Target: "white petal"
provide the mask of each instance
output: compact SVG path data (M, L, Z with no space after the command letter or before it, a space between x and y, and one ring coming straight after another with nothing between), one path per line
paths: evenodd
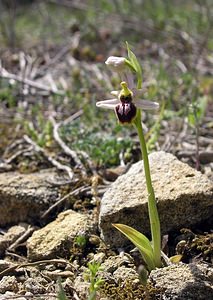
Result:
M158 110L159 108L159 103L146 100L134 100L134 104L135 102L136 107L146 110Z
M117 98L120 93L120 91L111 91L110 94L114 96L117 96Z
M96 105L98 107L100 107L108 109L113 109L117 106L116 105L120 103L118 99L109 99L111 100L106 100L97 102Z
M145 88L139 89L133 88L132 91L134 96L137 97L141 96L145 93L147 89Z

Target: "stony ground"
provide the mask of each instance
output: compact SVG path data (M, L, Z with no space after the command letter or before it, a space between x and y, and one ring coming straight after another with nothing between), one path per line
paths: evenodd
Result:
M213 299L213 228L212 217L213 195L213 143L212 62L210 28L208 20L209 3L205 0L201 9L197 6L185 9L185 14L172 11L173 7L156 6L154 11L146 2L146 15L138 16L139 11L134 0L129 14L130 7L88 7L86 3L63 1L64 8L52 1L50 6L34 1L28 6L14 7L12 0L8 7L1 3L1 37L0 92L0 299L92 299L93 279L97 285L96 299L108 300L137 299ZM112 228L111 223L120 222L133 226L149 236L149 223L147 215L147 198L138 140L133 128L124 128L118 125L114 115L95 108L95 101L109 98L109 92L119 87L119 78L104 67L104 60L110 55L126 55L125 44L126 34L142 64L144 75L144 84L147 88L144 98L158 100L161 108L158 115L143 114L143 119L153 178L162 226L162 249L168 257L174 257L172 265L164 258L164 268L152 271L147 286L143 285L143 263L137 250ZM198 22L195 16L199 11L202 15Z

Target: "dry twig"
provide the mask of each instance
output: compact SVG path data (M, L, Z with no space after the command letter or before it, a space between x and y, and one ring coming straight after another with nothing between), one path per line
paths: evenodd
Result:
M25 299L35 299L33 300L38 299L38 300L43 299L56 299L57 295L53 293L46 293L44 294L36 294L24 295L24 299L21 295L10 295L10 293L7 297L7 295L2 296L5 297L0 299L6 300ZM48 298L43 298L46 297Z
M65 93L64 91L60 90L54 90L50 87L47 87L47 86L31 80L26 78L23 78L23 76L21 76L10 73L0 65L0 77L3 78L10 80L13 80L32 87L37 89L46 91L49 93L53 93L58 95L62 95L62 97Z
M61 170L66 171L71 180L72 178L73 180L74 174L71 168L68 166L62 164L52 157L48 155L44 149L43 149L32 140L29 136L25 135L24 134L24 139L27 143L31 144L36 152L39 152L43 154L51 164L57 168L57 169Z
M53 126L53 136L54 138L67 155L71 156L71 157L74 161L76 165L76 167L80 168L84 176L85 174L86 176L86 170L81 161L78 157L77 153L73 150L70 149L64 142L61 138L58 131L59 127L63 124L63 122L57 123L53 117L50 117L50 120ZM81 110L75 114L75 118L79 117L82 113L82 110Z
M87 186L83 186L81 187L80 187L72 191L66 195L64 197L60 198L42 214L41 218L45 218L52 210L65 201L65 200L71 196L77 195L81 193L86 191L91 190L91 187Z
M22 149L17 151L11 156L7 159L5 161L6 164L10 164L20 156L31 151L32 150L32 146L29 147L31 148L26 149Z
M29 225L26 231L12 244L11 244L7 250L8 251L15 251L15 250L19 244L25 241L26 241L26 240L30 235L31 237L31 235L35 229L34 227L33 229L33 227Z
M72 269L76 271L76 270L75 266L68 261L64 259L51 259L47 260L44 260L32 262L20 264L14 265L6 269L1 272L0 273L0 278L9 274L12 272L21 268L37 266L45 264L60 264L69 265Z

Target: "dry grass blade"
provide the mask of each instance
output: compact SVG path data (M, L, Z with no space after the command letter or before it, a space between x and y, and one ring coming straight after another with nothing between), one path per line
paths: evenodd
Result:
M20 269L21 268L37 266L42 265L54 264L58 264L69 265L75 272L76 270L76 269L73 264L71 264L68 260L62 259L50 259L48 260L44 260L32 262L25 263L21 264L17 264L4 270L1 272L0 273L0 278L9 274L10 274L16 270Z
M81 161L78 157L77 153L73 150L69 148L61 138L59 134L58 130L62 123L56 123L55 119L52 117L50 117L50 120L53 126L53 136L54 138L63 150L68 156L71 156L75 163L77 168L80 168L83 175L86 175L86 170Z
M39 83L35 81L25 78L22 77L24 76L21 76L10 73L5 69L1 66L0 67L0 77L5 79L12 80L19 82L23 84L25 84L34 88L45 91L49 93L51 93L59 95L64 95L65 93L64 91L60 90L54 90L50 87L48 87L45 85Z
M32 140L29 136L25 135L23 137L26 142L30 144L34 147L34 151L42 153L47 159L50 163L58 169L67 172L67 173L71 180L72 178L73 180L74 174L71 168L68 166L62 164L52 157L47 154L44 149L43 149Z
M88 186L83 186L81 187L80 187L72 191L63 197L58 199L55 203L48 208L48 210L47 210L43 213L41 217L42 219L46 217L52 210L65 201L65 200L71 196L77 195L81 193L92 189Z

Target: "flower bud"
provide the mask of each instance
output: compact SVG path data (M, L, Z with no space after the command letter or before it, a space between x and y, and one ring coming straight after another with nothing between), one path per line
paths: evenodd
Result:
M126 66L126 59L124 57L110 56L105 62L105 64L112 68L115 71L122 71Z

